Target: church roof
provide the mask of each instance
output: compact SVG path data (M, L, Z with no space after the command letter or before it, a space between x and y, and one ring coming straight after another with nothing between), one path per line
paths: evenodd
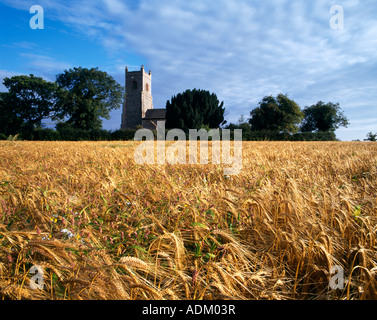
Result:
M146 114L144 120L162 119L165 119L166 117L166 109L148 109L146 112Z

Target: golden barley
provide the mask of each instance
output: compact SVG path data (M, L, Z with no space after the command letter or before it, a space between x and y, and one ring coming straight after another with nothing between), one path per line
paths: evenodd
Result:
M377 299L377 238L377 147L376 143L346 142L245 142L243 146L243 171L235 177L224 176L222 165L138 165L133 158L137 142L40 142L0 141L0 299L281 299ZM32 290L29 286L32 275L29 271L34 264L44 269L44 290ZM340 266L344 272L345 290L328 288L333 266Z

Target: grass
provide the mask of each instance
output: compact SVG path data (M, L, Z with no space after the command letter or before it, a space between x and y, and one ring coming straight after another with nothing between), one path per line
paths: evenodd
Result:
M0 299L269 299L377 299L377 257L376 253L377 209L377 143L335 143L245 142L243 148L243 171L237 176L225 176L220 165L137 165L133 158L136 143L73 142L40 142L0 141ZM331 267L338 265L344 269L345 289L330 290ZM33 274L29 272L35 264L44 269L44 290L31 290L30 285Z

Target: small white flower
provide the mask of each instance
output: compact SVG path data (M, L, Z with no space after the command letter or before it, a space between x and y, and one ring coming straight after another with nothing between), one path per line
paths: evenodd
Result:
M70 230L66 229L62 229L61 232L67 235L69 239L73 237L74 235Z

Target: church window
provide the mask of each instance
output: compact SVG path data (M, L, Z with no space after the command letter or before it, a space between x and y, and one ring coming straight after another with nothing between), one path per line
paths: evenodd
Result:
M132 84L132 86L133 90L137 90L138 85L137 87L137 81L133 81Z

